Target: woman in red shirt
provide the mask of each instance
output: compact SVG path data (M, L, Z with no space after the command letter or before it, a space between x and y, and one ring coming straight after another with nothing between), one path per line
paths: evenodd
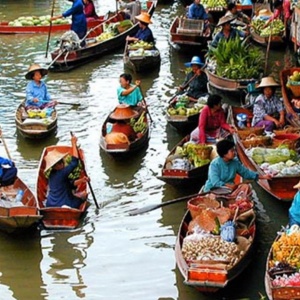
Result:
M207 105L202 109L199 117L199 121L198 126L191 134L191 140L201 144L204 144L208 142L216 142L216 139L225 135L224 133L233 133L234 129L226 122L225 112L222 108L221 96L214 94L208 97L207 101Z

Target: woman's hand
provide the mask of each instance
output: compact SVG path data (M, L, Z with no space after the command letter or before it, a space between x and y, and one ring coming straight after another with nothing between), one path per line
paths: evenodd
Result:
M259 175L259 179L263 179L270 180L274 177L270 174L265 174L263 175Z
M141 83L141 81L140 80L136 80L135 83L135 85L139 87Z

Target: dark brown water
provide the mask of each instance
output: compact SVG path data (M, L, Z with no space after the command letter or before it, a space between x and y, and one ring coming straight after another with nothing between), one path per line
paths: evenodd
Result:
M50 73L45 80L53 97L64 102L81 102L80 108L60 105L58 131L56 135L44 141L27 141L17 134L14 122L15 109L23 98L27 82L24 76L29 65L34 62L45 64L50 60L45 58L47 35L0 35L0 89L1 105L0 122L8 148L19 169L19 175L34 191L36 181L38 162L43 148L48 145L70 143L70 130L76 134L86 155L86 163L101 210L96 212L93 202L81 227L71 232L54 232L42 231L33 236L15 237L0 235L0 299L36 300L43 299L156 299L178 299L183 300L206 299L259 299L259 292L265 294L263 281L266 256L272 241L282 224L286 224L288 205L280 203L254 185L258 194L258 238L254 260L245 272L224 290L214 295L204 295L185 285L175 263L174 246L179 225L185 210L185 204L181 203L153 211L147 214L133 217L128 215L128 210L194 193L199 187L179 191L165 184L157 179L169 150L181 139L180 135L166 124L164 112L169 98L184 78L183 63L191 59L191 55L179 53L170 47L168 30L175 15L184 13L179 1L169 5L158 5L154 15L152 28L162 55L162 62L160 70L140 77L153 120L151 138L148 149L140 153L131 160L116 161L99 150L99 135L102 124L107 115L117 103L116 92L119 76L123 71L122 50L108 55L69 73ZM50 15L52 1L32 0L0 0L0 20L10 20L23 15ZM269 71L276 74L290 56L286 50L270 52ZM115 9L115 1L95 1L99 15ZM59 14L71 4L67 1L58 1L54 13ZM60 34L51 34L51 50ZM233 103L236 99L227 99Z

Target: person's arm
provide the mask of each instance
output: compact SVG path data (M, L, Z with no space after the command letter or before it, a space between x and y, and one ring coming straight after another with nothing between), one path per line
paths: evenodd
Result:
M62 16L65 18L69 16L83 12L83 4L80 3L80 1L76 1L78 2L73 3L72 7L63 13Z
M199 116L199 121L198 125L199 131L199 143L201 144L205 144L206 142L206 136L205 131L207 123L209 109L208 106L205 106L202 110Z
M220 172L223 170L220 170L219 166L213 161L210 165L208 175L208 177L211 183L212 187L212 188L216 188L221 187L225 185L225 182L221 180L220 176Z
M77 137L74 135L72 135L71 138L72 152L72 156L77 157L75 158L79 158L79 155L77 145Z
M135 85L131 85L129 89L124 89L121 94L122 96L126 96L133 92L136 88L139 88L140 82L141 81L137 80L135 81Z
M33 105L39 100L37 99L36 98L34 102L33 90L33 87L32 82L30 82L27 84L26 91L26 105Z

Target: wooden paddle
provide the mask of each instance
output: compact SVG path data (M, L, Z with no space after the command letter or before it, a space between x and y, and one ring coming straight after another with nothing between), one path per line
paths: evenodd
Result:
M0 129L0 137L5 149L6 153L7 153L7 157L12 161L12 159L6 143L3 136L1 127Z
M141 92L143 98L144 106L145 104L145 109L149 116L151 123L153 123L153 120L149 111L148 108L144 95L140 84L139 87L139 88Z
M133 210L129 212L129 215L133 216L145 213L162 207L165 206L180 202L185 201L194 197L207 195L209 193L213 193L217 195L225 195L230 193L231 191L221 188L219 189L215 189L205 193L199 193L186 196L178 198L164 202L158 204L154 204L146 206L142 208Z
M99 205L98 204L92 187L90 181L87 181L88 185L90 190L95 204L97 209L99 209ZM81 155L77 145L76 144L76 149L77 147L79 161L80 161L83 167L84 174L86 177L90 177L87 174L84 162L82 158L81 159ZM73 134L74 133L70 132L71 136L73 136Z
M47 44L46 49L45 58L47 58L49 46L50 38L52 27L52 23L51 19L53 16L54 12L55 0L53 0L52 7L50 22L49 30L48 35Z

